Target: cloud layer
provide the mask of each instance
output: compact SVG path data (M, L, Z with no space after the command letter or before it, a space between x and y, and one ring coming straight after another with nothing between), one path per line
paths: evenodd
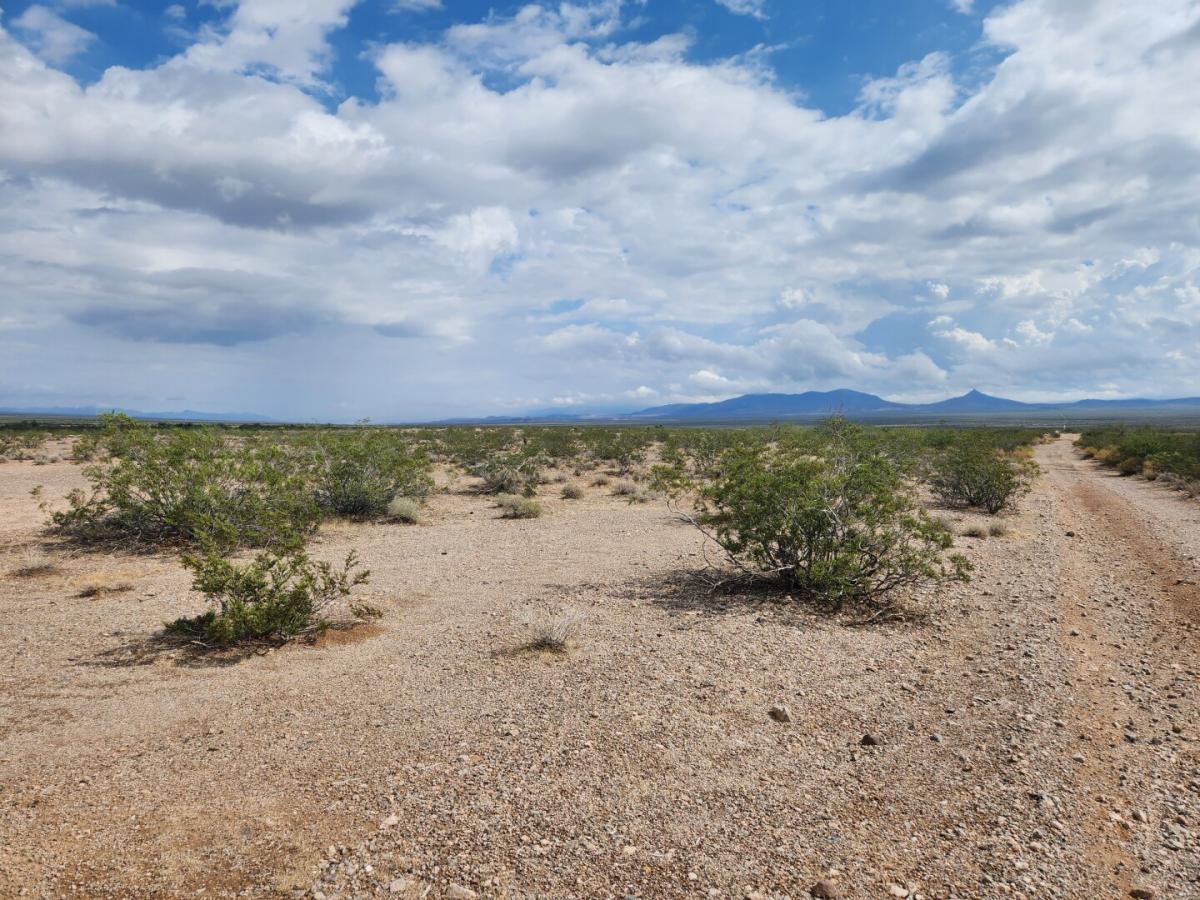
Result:
M419 416L546 406L706 399L751 390L856 386L899 398L923 398L973 386L1020 397L1196 394L1200 355L1200 4L1190 1L1022 0L983 19L979 50L998 60L982 74L939 52L863 84L857 109L830 117L777 77L763 52L700 64L687 31L636 42L629 35L642 6L608 2L536 7L451 26L427 41L363 45L378 95L340 98L333 37L347 26L354 0L242 0L175 55L147 68L112 67L86 86L59 68L94 38L48 7L32 6L0 31L0 405L85 402L255 408L295 417ZM737 2L735 11L766 16L763 5Z

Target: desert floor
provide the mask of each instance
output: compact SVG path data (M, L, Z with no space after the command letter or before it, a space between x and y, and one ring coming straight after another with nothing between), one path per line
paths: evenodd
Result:
M1065 439L1037 449L1043 473L1000 537L958 540L976 568L974 581L917 601L930 615L907 622L856 626L803 612L762 595L709 594L687 576L703 564L701 536L658 502L631 506L597 486L572 503L546 485L542 520L503 521L489 499L459 488L434 496L426 525L329 525L312 550L330 560L354 546L374 575L362 594L387 612L380 625L263 653L204 655L155 641L162 621L203 608L174 556L82 554L45 537L32 486L54 499L83 482L74 464L0 464L0 896L803 897L822 878L841 897L1048 897L1200 897L1200 507L1146 481L1118 478L1078 459ZM524 651L533 626L567 610L582 618L567 654ZM40 551L57 566L43 575L16 577L11 571ZM987 518L947 512L959 529ZM788 706L792 722L771 719L774 704Z

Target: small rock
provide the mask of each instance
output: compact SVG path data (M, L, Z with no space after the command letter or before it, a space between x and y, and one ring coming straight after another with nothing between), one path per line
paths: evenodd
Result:
M794 721L789 706L778 704L771 707L769 711L770 718L778 722L785 723L789 723Z
M383 821L380 826L381 829L387 829L393 827L399 823L399 817L393 813Z
M1076 534L1073 530L1069 530L1065 532L1065 536L1067 537L1071 537L1072 538L1076 536Z
M935 733L930 735L930 739L932 742L939 743L942 741L942 735Z
M1135 900L1153 900L1155 893L1153 890L1146 888L1136 887L1129 890L1129 896Z
M906 898L910 895L908 889L898 884L893 883L889 885L888 892L890 896L898 898Z
M809 894L815 898L822 898L822 900L840 900L842 895L837 885L832 880L824 879L815 883L809 890Z
M460 885L455 884L451 884L446 893L448 900L474 900L477 896L476 892Z
M397 877L390 882L389 887L389 892L394 894L403 892L407 887L407 880L403 877Z
M868 733L863 735L859 742L861 746L878 746L882 744L882 740L870 733Z

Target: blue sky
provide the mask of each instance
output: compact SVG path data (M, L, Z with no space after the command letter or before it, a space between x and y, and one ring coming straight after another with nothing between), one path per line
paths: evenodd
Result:
M0 405L105 405L257 411L288 418L385 419L544 409L628 408L756 391L856 387L901 400L940 397L974 387L1027 399L1200 393L1200 7L1195 0L1019 0L1005 5L966 0L842 3L789 0L600 0L548 6L421 0L259 0L194 3L48 0L0 5Z

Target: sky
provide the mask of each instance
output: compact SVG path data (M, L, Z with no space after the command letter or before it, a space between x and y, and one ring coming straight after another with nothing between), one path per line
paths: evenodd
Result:
M937 400L972 388L1024 400L1200 395L1200 0L861 0L614 0L538 5L467 0L212 0L174 3L118 0L0 0L0 407L91 406L250 412L291 420L396 421L483 414L630 409L758 392L852 387L899 400Z

